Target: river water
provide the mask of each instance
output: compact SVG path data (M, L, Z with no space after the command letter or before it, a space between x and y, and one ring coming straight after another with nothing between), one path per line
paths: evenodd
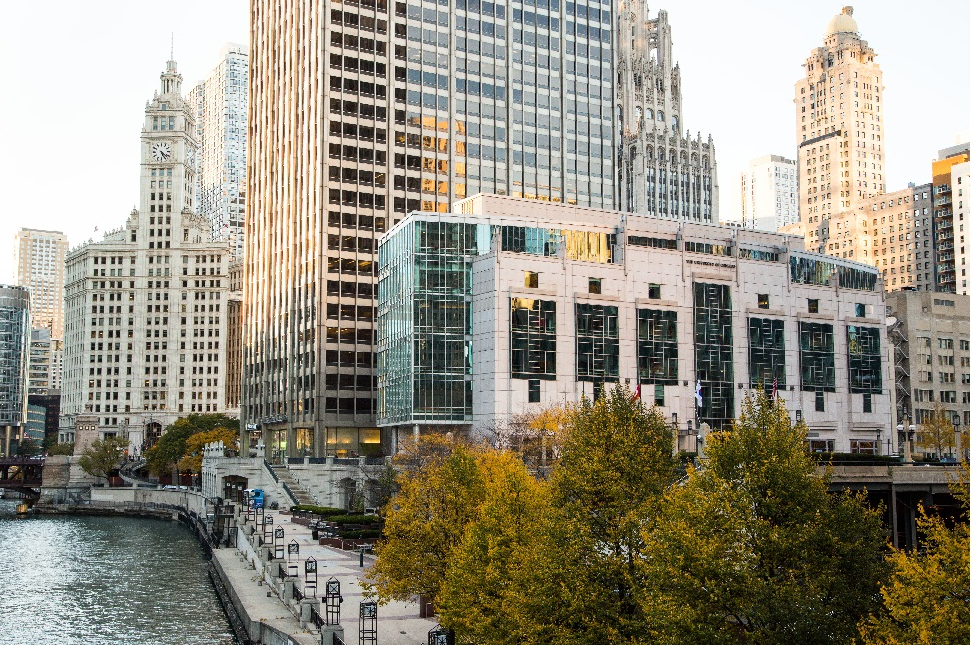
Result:
M191 533L178 522L133 518L62 516L16 517L14 502L0 501L0 644L63 645L233 645L236 641L208 577L203 552Z

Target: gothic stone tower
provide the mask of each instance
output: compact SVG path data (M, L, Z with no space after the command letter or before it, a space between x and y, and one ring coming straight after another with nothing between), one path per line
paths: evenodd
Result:
M657 18L650 18L647 4L642 0L624 0L619 3L617 38L617 116L620 139L618 175L621 199L620 210L664 218L713 223L718 223L718 185L714 146L711 135L704 142L700 133L693 139L687 129L683 135L681 84L679 66L673 63L671 32L666 11L660 11Z

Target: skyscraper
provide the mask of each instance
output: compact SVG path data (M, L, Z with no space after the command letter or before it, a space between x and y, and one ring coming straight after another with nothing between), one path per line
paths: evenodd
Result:
M50 330L52 339L63 339L64 327L64 309L65 259L68 248L68 240L62 232L22 228L15 234L14 255L14 284L27 287L31 290L31 304L33 324L35 328L42 328Z
M78 418L97 418L99 435L126 435L134 448L151 445L165 427L179 417L194 412L222 412L224 408L228 242L212 242L210 221L196 213L194 200L196 139L192 106L183 99L176 63L170 60L161 76L161 89L146 103L141 138L140 207L130 213L125 225L105 234L103 241L86 243L72 249L67 259L65 369L61 410L61 436L71 436Z
M938 159L932 163L935 245L937 277L937 290L947 292L968 295L968 285L964 233L964 216L968 210L965 204L969 187L969 144L965 143L941 150Z
M622 9L618 15L619 31L614 41L617 48L617 127L620 140L621 162L618 171L618 183L621 195L620 210L666 218L718 224L718 187L714 144L710 135L705 141L699 133L693 138L683 122L680 68L673 60L671 30L666 11L660 11L657 18L650 18L647 2L631 0L621 4Z
M823 250L828 232L825 221L843 211L857 210L858 202L885 192L882 96L882 72L875 61L876 53L861 37L851 8L847 6L827 24L823 46L813 50L804 65L805 75L795 84L796 132L798 154L800 217L805 226L807 249Z
M199 146L196 164L198 192L196 196L198 212L212 222L214 240L230 240L234 256L242 257L246 174L246 133L248 58L245 45L227 44L220 53L221 60L205 80L198 83L189 93L186 99L196 113L196 136Z
M783 227L799 221L797 187L797 171L796 162L777 155L769 155L750 161L748 169L741 174L742 219L744 227L774 232Z
M10 455L13 443L19 439L21 430L26 421L29 353L31 331L30 294L28 287L0 285L0 434L0 455Z
M617 146L614 10L610 2L542 0L529 4L459 0L449 5L362 0L326 5L321 2L251 0L250 80L246 244L244 269L242 418L264 436L270 455L318 455L375 443L378 431L374 418L375 363L374 330L377 239L409 211L449 212L452 202L480 192L609 209L621 202L615 163ZM690 171L694 159L700 169L713 162L711 144L679 137L664 154L678 186L655 191L666 196L671 218L684 212L705 222L716 218L714 181L709 194L704 171ZM642 82L659 84L656 95L641 89L641 101L666 113L657 136L680 129L680 98L667 44L666 57L653 72L647 62ZM639 10L642 38L633 47L656 48L646 10Z

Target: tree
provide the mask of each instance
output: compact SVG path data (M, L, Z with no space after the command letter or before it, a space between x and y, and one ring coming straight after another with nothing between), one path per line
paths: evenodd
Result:
M95 477L107 479L109 473L118 467L128 446L128 440L119 437L109 436L102 439L95 440L81 455L78 462L83 471Z
M856 633L858 621L872 611L884 570L881 555L885 537L878 510L870 510L860 496L828 493L827 478L820 475L805 448L806 429L803 423L793 426L784 407L761 392L747 398L731 432L710 434L706 457L699 469L690 468L686 484L669 489L657 526L646 524L642 530L648 546L638 563L645 580L641 602L654 621L652 632L665 643L761 644L785 643L794 645L850 641Z
M938 403L929 418L919 427L917 445L925 451L935 453L939 459L945 454L951 452L955 445L955 437L956 429L952 422L951 413Z
M436 602L455 549L464 534L466 527L484 498L485 491L482 464L484 447L465 443L448 437L430 435L405 448L394 460L399 469L397 481L398 493L384 510L384 536L375 549L377 557L369 573L368 593L382 602L407 599L415 595L424 595Z
M24 437L19 443L17 447L18 455L29 457L40 455L42 451L42 447L41 443L29 437Z
M47 453L49 456L60 455L64 455L69 456L74 454L74 443L54 443L48 448Z
M941 517L929 515L924 508L919 508L918 529L924 540L921 549L911 552L894 548L889 559L892 571L887 583L881 587L883 609L861 624L861 634L864 645L944 645L968 643L970 624L970 560L968 465L966 461L960 479L952 485L953 494L961 501L963 512L950 527Z
M219 427L212 430L193 434L186 439L186 451L178 462L178 467L181 472L201 473L203 450L207 444L221 442L227 449L237 449L239 438L239 432L230 428Z
M509 452L485 451L482 466L485 496L451 558L437 603L441 622L454 628L462 641L498 644L530 642L550 642L551 631L535 628L547 622L534 620L523 610L527 605L523 596L532 589L518 573L538 569L530 560L543 545L537 531L551 512L549 485L533 478L517 455Z
M220 414L191 414L186 417L179 418L167 428L155 445L145 451L145 459L151 473L157 476L172 472L187 453L187 440L194 434L212 431L218 428L226 428L239 433L239 420Z
M648 623L645 607L638 602L639 590L643 585L641 572L636 565L645 549L644 528L657 522L665 491L677 480L677 464L673 456L674 440L671 429L656 408L649 408L640 400L632 400L632 391L620 384L595 402L586 399L569 411L560 448L560 459L551 476L552 505L557 508L543 534L557 560L546 564L552 569L536 573L545 586L531 595L555 593L557 588L574 590L559 601L558 613L548 618L552 623L564 626L563 638L556 637L560 643L627 643L644 639Z

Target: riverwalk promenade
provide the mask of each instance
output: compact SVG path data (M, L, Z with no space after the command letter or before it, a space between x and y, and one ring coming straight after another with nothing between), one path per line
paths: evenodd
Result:
M312 530L285 511L267 511L260 526L253 517L247 519L245 510L236 509L234 533L229 540L230 546L216 546L209 529L213 507L205 497L193 491L168 491L133 488L92 488L90 501L82 505L38 507L38 512L57 513L120 514L181 520L194 531L211 554L210 567L211 577L242 645L411 645L428 643L428 633L438 624L433 620L419 617L419 602L394 602L377 606L377 620L361 622L359 615L364 598L362 583L374 558L370 555L323 545L312 537ZM328 612L324 599L329 581L340 583L340 603L332 603L332 611ZM317 576L306 573L309 559ZM363 624L365 628L364 640L358 630Z

